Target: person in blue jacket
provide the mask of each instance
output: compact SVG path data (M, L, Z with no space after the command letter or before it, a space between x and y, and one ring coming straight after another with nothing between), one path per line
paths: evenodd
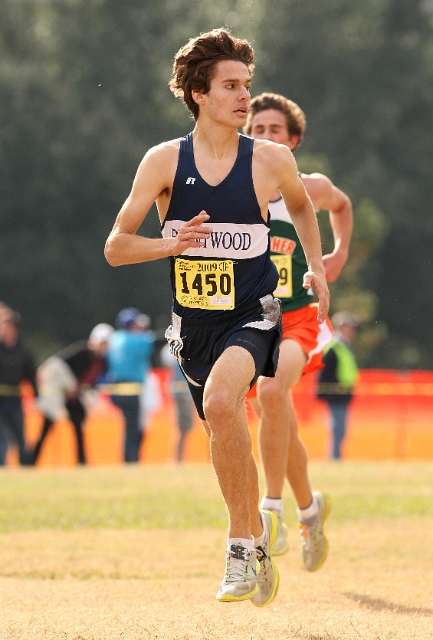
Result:
M116 328L110 339L107 355L108 367L107 377L108 387L112 402L121 410L125 422L124 445L123 457L125 462L129 463L138 462L140 449L144 436L144 431L140 418L140 398L148 371L151 366L151 357L153 353L155 340L154 335L150 330L150 318L133 307L128 307L118 313L115 324Z

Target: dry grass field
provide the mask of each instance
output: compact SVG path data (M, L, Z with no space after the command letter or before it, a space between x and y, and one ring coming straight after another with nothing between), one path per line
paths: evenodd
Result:
M277 558L282 583L276 600L266 609L257 609L251 603L219 604L214 598L224 571L225 515L216 481L209 465L162 465L49 470L7 469L0 473L0 639L40 640L253 640L284 639L317 640L369 639L428 640L433 639L433 467L426 463L396 463L313 463L311 469L313 485L330 493L334 505L326 528L331 547L329 559L320 571L310 575L301 565L293 502L287 490L286 507L291 549L285 556Z

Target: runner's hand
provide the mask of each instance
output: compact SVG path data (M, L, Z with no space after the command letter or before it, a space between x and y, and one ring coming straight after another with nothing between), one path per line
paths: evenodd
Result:
M304 275L303 280L303 287L306 289L313 288L318 298L319 303L318 306L318 314L317 319L320 324L324 322L329 311L330 299L330 295L324 272L319 274L308 270Z
M345 264L347 259L347 253L339 252L323 255L323 263L325 268L326 278L327 282L335 282L340 275L341 271Z
M197 215L181 227L177 235L173 240L175 241L173 255L179 255L188 248L199 248L205 246L205 241L209 238L213 228L203 226L206 221L211 217L203 210Z

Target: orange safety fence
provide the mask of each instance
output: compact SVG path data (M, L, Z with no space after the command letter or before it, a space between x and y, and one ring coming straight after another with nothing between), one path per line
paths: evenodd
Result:
M362 370L353 402L350 406L346 440L343 448L344 458L354 460L433 459L433 371L374 370ZM88 463L94 465L112 465L122 463L123 422L119 411L106 396L101 396L101 400L90 412L85 424L85 439ZM312 461L328 459L329 443L328 413L326 404L315 398L316 380L315 375L304 377L293 389L294 402L298 418L300 433ZM163 463L173 461L176 435L174 406L168 390L168 370L154 369L160 388L160 406L149 415L145 440L141 453L142 463ZM58 421L47 436L37 466L53 467L74 465L76 461L74 431L68 421ZM208 439L197 416L186 445L185 462L207 464L210 460ZM30 447L36 440L42 425L42 417L37 410L31 397L26 395L24 399L26 439ZM257 421L252 407L247 406L255 456L257 456ZM16 452L9 453L9 463L16 465Z

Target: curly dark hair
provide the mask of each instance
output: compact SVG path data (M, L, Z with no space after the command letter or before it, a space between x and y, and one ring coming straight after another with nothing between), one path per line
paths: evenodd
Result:
M250 136L252 129L252 121L255 115L262 111L272 109L280 111L286 118L287 125L289 136L299 135L299 140L298 147L301 142L306 128L306 116L300 107L294 102L281 95L272 93L262 93L252 99L249 108L247 122L244 128L244 132Z
M174 95L182 100L191 114L194 120L197 120L199 113L199 107L192 97L192 90L208 93L210 89L210 82L214 73L215 65L221 60L231 60L243 62L247 66L249 73L253 75L254 63L254 52L248 41L233 37L227 28L219 28L190 39L188 43L179 49L174 58L172 77L169 83L170 88Z

